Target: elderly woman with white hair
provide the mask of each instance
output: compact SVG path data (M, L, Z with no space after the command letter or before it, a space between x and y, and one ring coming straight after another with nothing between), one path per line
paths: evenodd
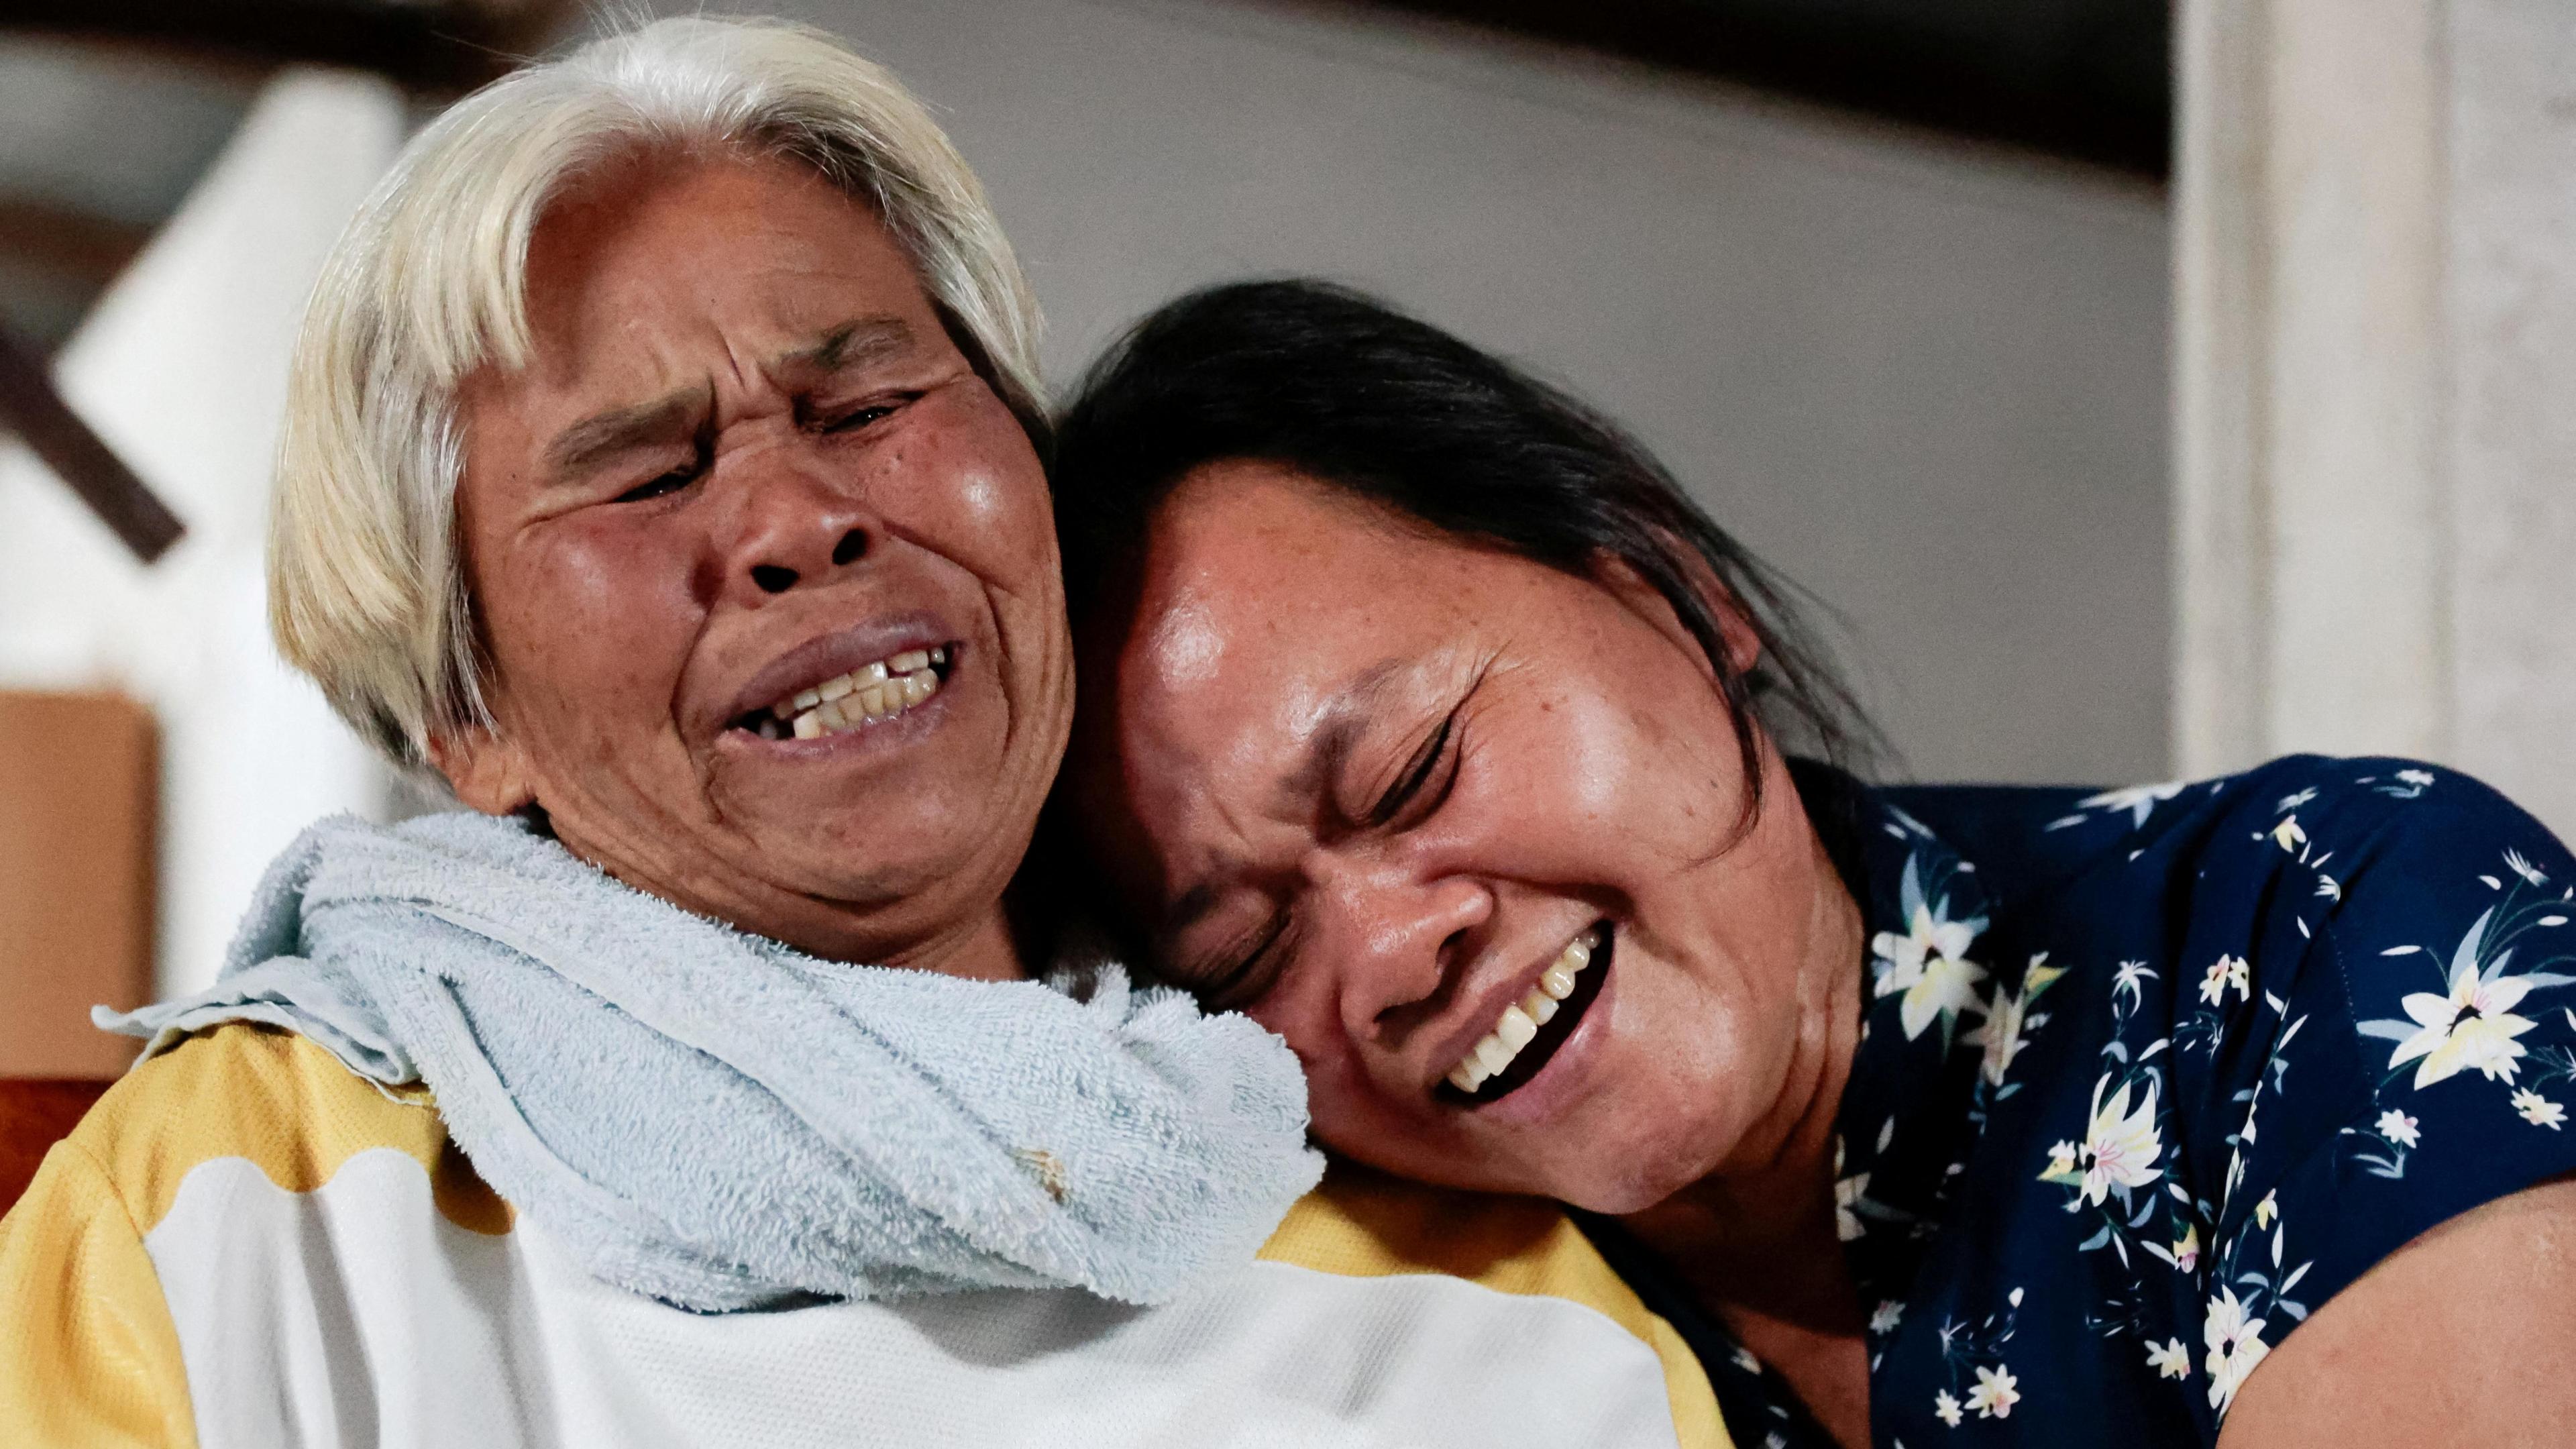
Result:
M603 40L473 95L422 132L341 242L311 305L293 377L272 551L273 616L282 651L391 759L441 776L468 807L390 827L321 823L271 868L215 988L104 1023L147 1039L146 1057L54 1153L0 1232L0 1439L29 1444L1282 1442L1723 1445L1705 1375L1554 1209L1317 1174L1295 1059L1245 1017L1208 1015L1061 941L1012 889L1067 740L1073 694L1029 296L977 183L921 108L881 71L808 31L683 19Z

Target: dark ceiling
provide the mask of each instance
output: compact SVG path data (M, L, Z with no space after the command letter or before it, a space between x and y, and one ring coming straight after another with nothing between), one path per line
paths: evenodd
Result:
M2171 169L2171 0L1362 0L1378 8L1446 17L1724 79L1890 120L2162 180Z

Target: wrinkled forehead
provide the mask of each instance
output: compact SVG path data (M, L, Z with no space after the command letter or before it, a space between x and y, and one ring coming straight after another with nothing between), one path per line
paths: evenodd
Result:
M803 166L780 160L720 153L633 157L587 177L548 208L535 228L527 260L533 353L525 371L542 386L571 386L590 373L656 372L670 364L665 354L696 336L759 359L803 345L858 312L894 325L916 346L944 343L944 334L914 263L872 210Z

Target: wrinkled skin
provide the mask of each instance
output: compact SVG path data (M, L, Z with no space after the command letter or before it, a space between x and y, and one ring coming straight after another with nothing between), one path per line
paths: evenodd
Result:
M1708 1175L1812 1149L1817 1105L1838 1091L1857 1009L1858 913L1809 826L1777 752L1763 746L1763 808L1751 813L1736 738L1709 664L1659 596L1620 570L1591 580L1433 536L1283 468L1243 461L1201 468L1156 513L1132 603L1083 640L1092 662L1075 757L1077 792L1129 907L1147 922L1165 968L1282 1033L1307 1065L1316 1132L1338 1150L1409 1176L1635 1212ZM1499 1101L1470 1105L1440 1092L1445 1075L1571 939L1605 921L1616 934L1603 992L1537 1078ZM1747 664L1758 644L1738 621L1729 642ZM1418 791L1389 807L1390 786L1419 776Z
M551 208L536 231L526 274L534 353L522 370L485 369L462 389L459 527L488 667L485 689L495 727L436 740L433 754L467 803L491 813L541 806L566 847L639 888L823 956L997 977L1023 972L1000 906L1063 752L1073 693L1059 567L1042 469L1019 423L949 335L910 261L871 211L798 167L717 156L630 163L594 177ZM916 641L953 644L953 673L928 704L890 724L816 741L772 741L731 725L751 706Z

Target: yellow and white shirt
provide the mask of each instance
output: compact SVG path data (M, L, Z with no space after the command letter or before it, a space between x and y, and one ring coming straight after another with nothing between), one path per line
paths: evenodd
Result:
M1670 1326L1646 1310L1560 1212L1543 1203L1446 1193L1339 1167L1294 1209L1256 1261L1163 1308L1133 1309L1074 1290L977 1292L756 1313L697 1315L604 1285L475 1177L425 1093L385 1095L303 1037L242 1023L215 1029L137 1067L48 1157L28 1193L0 1224L0 1443L13 1445L320 1446L976 1446L1644 1446L1729 1449L1708 1378Z

